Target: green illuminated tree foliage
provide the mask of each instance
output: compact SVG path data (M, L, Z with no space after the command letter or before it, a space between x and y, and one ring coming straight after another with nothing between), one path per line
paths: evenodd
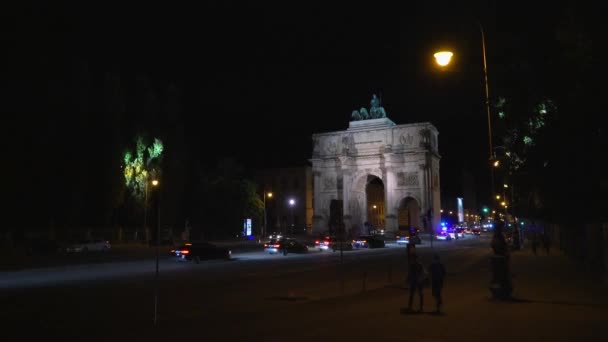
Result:
M156 137L150 145L146 145L143 138L140 136L136 138L135 151L126 150L123 159L124 164L123 167L126 187L130 190L132 196L138 200L143 200L145 195L146 186L146 182L154 178L159 177L161 172L160 165L162 158L162 154L164 147L162 141Z

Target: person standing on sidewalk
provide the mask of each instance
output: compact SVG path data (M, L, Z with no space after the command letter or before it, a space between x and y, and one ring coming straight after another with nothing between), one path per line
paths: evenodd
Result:
M422 312L423 308L423 290L424 274L424 270L422 264L418 261L415 255L412 260L410 260L407 278L409 285L409 300L407 309L408 313L412 311L412 306L415 293L418 292L419 296L419 308L416 312Z
M546 251L547 256L549 255L550 249L550 245L551 243L549 235L545 233L543 239L543 244Z
M441 308L443 303L442 298L442 290L446 273L445 267L441 262L438 254L433 255L433 261L429 267L431 278L431 282L432 294L436 301L436 309L435 313L441 313Z
M532 238L532 249L533 253L536 257L537 254L538 240L537 234L535 232Z

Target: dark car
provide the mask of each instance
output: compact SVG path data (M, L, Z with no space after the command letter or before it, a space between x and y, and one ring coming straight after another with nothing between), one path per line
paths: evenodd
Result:
M481 234L481 229L477 228L473 228L475 229L472 229L472 234L477 235L475 236L480 236Z
M177 259L185 261L193 261L198 264L201 260L220 259L230 259L231 255L231 251L229 249L221 247L205 242L201 242L197 243L187 243L175 249L171 250L171 255L175 256Z
M264 251L270 254L282 253L284 248L286 247L288 253L304 253L308 252L308 246L296 240L289 238L284 239L272 239L264 244Z
M381 239L374 236L360 236L360 237L354 240L353 241L352 245L356 248L381 248L385 247L385 242Z
M335 237L331 237L330 240L330 247L334 252L342 250L343 251L348 251L353 250L353 245L349 240L343 239L345 240L340 240L339 238Z

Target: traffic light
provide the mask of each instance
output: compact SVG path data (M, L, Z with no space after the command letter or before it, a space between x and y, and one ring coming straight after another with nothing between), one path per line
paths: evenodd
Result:
M487 215L489 212L489 211L488 207L484 207L486 206L482 207L481 213L479 217L480 217L480 221L484 221L486 219Z

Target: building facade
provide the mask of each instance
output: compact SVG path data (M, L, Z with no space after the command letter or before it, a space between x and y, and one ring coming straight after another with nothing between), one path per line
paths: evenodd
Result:
M312 169L309 165L300 167L278 168L258 170L255 175L255 180L259 186L259 191L261 199L266 194L265 199L267 223L267 233L276 232L300 233L311 232L312 227L313 207L313 188ZM271 192L272 196L268 196Z

